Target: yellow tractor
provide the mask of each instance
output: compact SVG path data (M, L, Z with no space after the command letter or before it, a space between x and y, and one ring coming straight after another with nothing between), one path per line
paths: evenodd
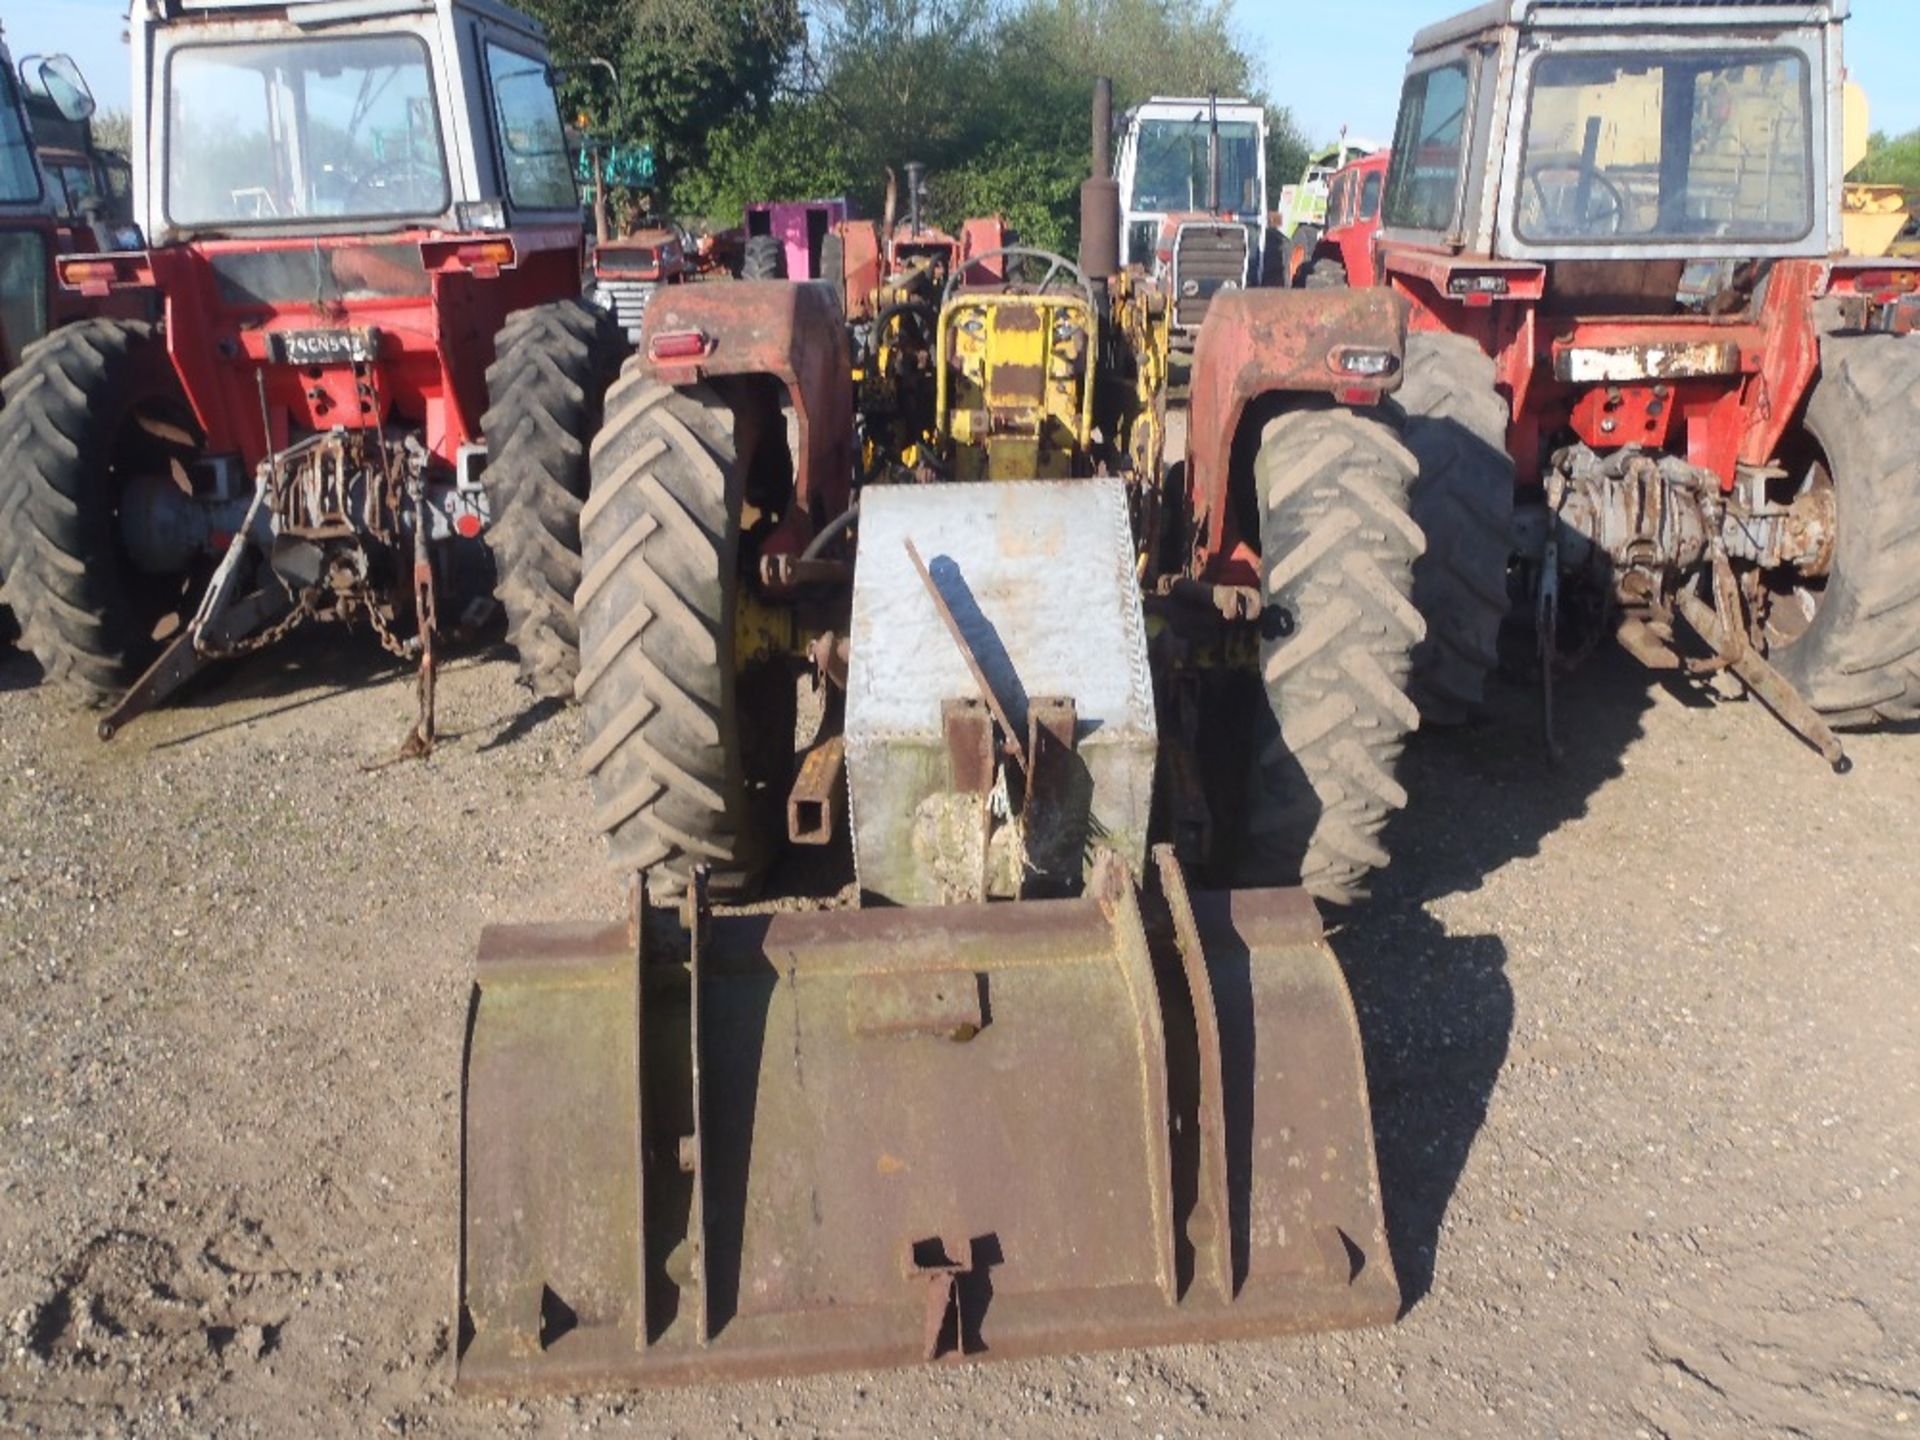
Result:
M1397 384L1406 309L1387 292L1252 290L1216 295L1199 327L1187 400L1173 402L1166 380L1173 296L1145 270L1121 268L1103 86L1079 258L956 238L892 253L896 276L875 274L876 235L843 232L827 282L679 286L658 295L593 446L579 607L583 758L610 850L636 897L624 922L491 928L481 939L465 1063L459 1383L468 1389L582 1388L1264 1335L1389 1321L1397 1312L1355 1014L1313 903L1361 895L1402 792L1394 766L1417 713L1405 690L1421 623L1408 598L1421 533L1406 511L1412 467L1383 402ZM727 909L759 893L782 846L845 846L860 903ZM800 663L827 693L820 730L797 757L789 711L761 701Z

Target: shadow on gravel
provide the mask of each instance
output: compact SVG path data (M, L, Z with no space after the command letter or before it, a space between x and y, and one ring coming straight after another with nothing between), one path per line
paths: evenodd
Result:
M1364 1045L1389 1241L1402 1292L1402 1313L1412 1309L1432 1288L1439 1230L1475 1138L1485 1121L1489 1100L1507 1053L1514 1011L1504 943L1495 935L1449 936L1419 907L1371 907L1331 937L1354 998Z
M1515 1008L1504 941L1497 935L1450 935L1426 906L1448 895L1471 892L1509 862L1536 854L1546 836L1585 815L1593 792L1622 772L1624 752L1640 734L1653 697L1651 675L1626 656L1608 646L1558 686L1562 761L1549 766L1541 734L1537 685L1523 672L1490 680L1488 715L1470 726L1419 733L1409 745L1400 775L1412 801L1388 826L1386 846L1394 858L1370 902L1343 920L1332 938L1354 996L1366 1051L1389 1236L1407 1310L1433 1286L1438 1235L1507 1055Z
M1549 764L1542 733L1537 683L1523 674L1503 673L1489 679L1487 714L1467 726L1420 731L1410 742L1399 774L1411 802L1388 823L1385 844L1394 861L1376 889L1375 905L1412 904L1479 889L1483 880L1511 861L1536 855L1545 837L1585 815L1593 792L1622 773L1626 749L1640 736L1654 697L1652 674L1616 648L1607 646L1557 685L1558 736L1563 753L1558 763Z
M24 649L15 648L8 642L0 640L0 692L22 691L34 688L41 683L44 672L32 655Z
M481 754L511 746L537 729L548 720L564 713L567 703L563 697L548 696L527 701L495 734L479 747Z
M364 629L316 624L286 637L258 653L210 666L161 707L190 714L205 713L213 723L163 742L162 748L177 748L398 679L410 683L417 667L383 650L376 636ZM440 674L466 664L483 662L500 652L490 643L449 644L440 654ZM240 702L286 702L228 718L212 719L222 708ZM440 740L452 742L468 733L441 728Z

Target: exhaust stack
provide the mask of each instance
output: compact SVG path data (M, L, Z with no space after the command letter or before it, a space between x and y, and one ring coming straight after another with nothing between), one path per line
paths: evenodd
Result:
M1109 78L1102 77L1095 82L1092 116L1092 161L1090 177L1081 186L1079 266L1090 278L1103 279L1113 276L1120 269L1119 246L1120 206L1119 185L1112 175L1111 153L1112 119L1112 86Z
M1207 160L1208 182L1206 208L1208 215L1218 215L1221 208L1221 149L1216 95L1210 91L1208 99L1208 116L1209 120Z

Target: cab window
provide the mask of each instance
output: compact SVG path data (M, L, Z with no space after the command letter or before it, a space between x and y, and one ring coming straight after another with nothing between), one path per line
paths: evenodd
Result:
M1365 175L1361 192L1358 219L1364 222L1371 222L1379 216L1383 181L1383 177L1380 171L1372 170Z
M559 110L544 62L489 42L486 53L495 122L509 199L518 206L534 210L571 209L579 203Z
M1469 86L1466 63L1455 63L1411 75L1406 83L1396 129L1386 195L1385 218L1389 226L1419 230L1447 230L1453 225L1464 156L1463 142Z

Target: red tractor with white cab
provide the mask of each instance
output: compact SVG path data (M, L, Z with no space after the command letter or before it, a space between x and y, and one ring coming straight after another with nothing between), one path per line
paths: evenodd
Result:
M135 201L147 249L62 258L58 277L85 297L151 296L158 322L87 319L28 347L0 425L0 503L21 519L5 591L49 680L107 712L102 737L163 699L210 661L257 648L306 620L365 622L391 651L420 665L421 713L407 751L431 746L435 638L452 605L453 543L488 536L522 666L537 674L553 632L571 625L574 570L553 537L577 524L588 435L620 343L608 316L581 301L582 223L540 26L494 0L267 4L243 0L140 0L132 12Z
M1415 588L1430 634L1415 675L1430 717L1455 718L1478 701L1508 602L1509 559L1517 554L1538 620L1550 724L1553 670L1606 634L1654 669L1731 673L1840 769L1846 761L1834 728L1920 716L1920 347L1891 333L1920 266L1842 254L1842 178L1851 161L1843 117L1845 0L1593 4L1574 0L1498 0L1419 32L1403 91L1377 242L1378 279L1413 305L1406 378L1396 398L1421 467L1414 503L1429 544Z

